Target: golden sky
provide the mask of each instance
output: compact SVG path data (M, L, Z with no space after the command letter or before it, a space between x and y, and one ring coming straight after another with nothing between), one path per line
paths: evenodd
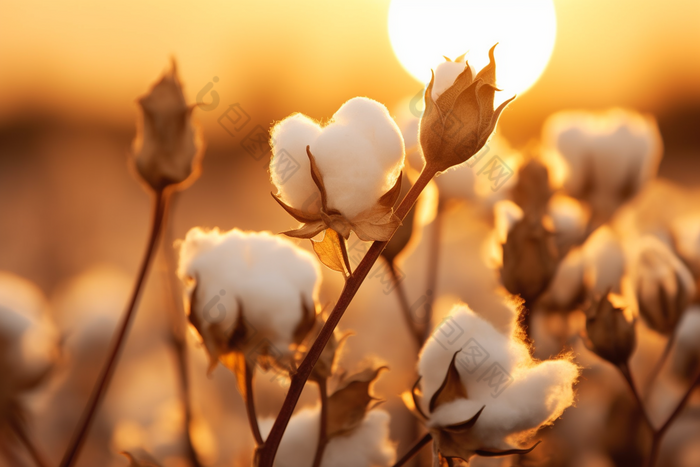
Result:
M171 56L176 57L190 101L215 75L220 80L214 85L224 105L238 102L264 126L297 110L318 118L329 118L343 101L360 94L383 102L391 109L423 87L402 68L391 49L387 28L388 0L332 0L200 1L130 0L95 2L84 0L3 1L0 8L0 115L5 119L27 109L46 109L64 115L93 118L131 126L135 115L134 102L165 69ZM599 108L620 105L646 110L662 110L700 97L700 2L693 0L556 0L557 37L551 61L538 82L512 105L502 124L505 135L521 142L538 134L542 120L553 111L566 108ZM220 110L198 113L204 128L214 130ZM221 131L208 131L208 139L226 138Z

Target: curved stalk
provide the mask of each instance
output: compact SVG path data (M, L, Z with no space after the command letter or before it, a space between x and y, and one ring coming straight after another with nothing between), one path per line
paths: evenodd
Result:
M400 460L395 463L393 467L402 467L410 460L426 445L431 441L432 441L432 437L430 433L428 433L416 443Z
M326 345L347 308L364 280L386 246L387 242L375 241L355 270L345 283L342 293L315 341L299 366L297 372L292 376L290 386L285 400L265 443L256 450L256 465L260 467L272 467L280 441L295 408L307 380ZM396 211L397 218L403 220L415 203L419 195L435 174L435 170L426 167L399 206Z
M326 379L322 379L318 381L320 401L321 405L320 410L320 424L318 444L313 464L313 467L320 467L323 456L328 440L327 436L328 416L328 404L327 381Z
M125 313L114 338L107 360L104 365L80 421L74 432L73 437L65 453L60 465L62 467L69 467L74 465L77 460L92 423L96 415L99 406L107 390L118 361L119 355L127 336L130 325L136 312L139 298L149 269L155 254L162 229L164 218L168 203L168 195L163 191L156 191L154 201L154 209L152 227L145 254L140 267L135 285Z
M419 350L422 348L424 341L424 332L418 325L412 315L411 308L405 289L397 271L396 267L393 262L387 260L387 265L390 273L401 309L407 326Z

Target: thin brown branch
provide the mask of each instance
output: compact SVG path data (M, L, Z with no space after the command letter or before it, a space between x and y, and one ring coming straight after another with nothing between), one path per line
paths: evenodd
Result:
M665 346L662 354L651 371L648 379L646 385L645 395L644 396L647 401L650 395L653 385L661 371L666 361L675 342L677 326L670 334Z
M420 450L432 440L432 437L430 433L428 433L420 439L400 460L395 463L393 467L401 467L414 457Z
M170 306L166 307L170 324L170 336L167 340L174 354L180 395L184 409L183 430L185 441L186 453L192 467L201 467L192 439L190 429L192 425L193 414L191 400L191 389L189 381L189 371L186 334L187 328L184 309L178 279L176 274L177 262L173 245L174 241L170 217L175 210L175 204L178 198L179 192L174 192L170 198L170 206L164 217L164 238L161 249L165 263L165 282L168 292Z
M320 410L320 425L318 443L313 463L313 467L320 467L325 449L328 441L327 435L328 417L328 404L327 381L326 379L322 379L318 381L320 401L321 405Z
M699 372L674 410L663 425L658 430L654 431L651 451L649 456L648 467L654 467L658 458L659 451L661 442L665 433L676 419L682 412L685 406L690 398L696 387L700 385L700 374Z
M375 241L353 273L348 279L336 304L316 339L296 372L292 377L289 389L282 407L275 421L265 444L256 450L256 465L260 467L272 467L279 444L308 378L333 332L362 283L386 246L387 242ZM397 218L403 220L416 201L420 194L435 174L436 170L426 167L399 206L396 211Z
M432 312L435 299L437 295L437 289L439 270L439 261L441 248L443 220L445 207L444 201L440 200L438 204L435 218L432 224L432 229L429 242L427 272L426 289L428 300L425 306L426 314L422 332L423 332L421 346L428 339L430 330L430 325L432 318Z
M642 414L646 424L653 433L655 432L654 426L646 410L642 399L633 378L630 370L628 364L625 364L618 366L619 372L620 371L628 385Z
M139 270L134 288L125 313L114 338L110 352L79 423L74 432L73 437L65 453L60 465L62 467L69 467L75 464L101 402L107 390L112 376L116 367L120 353L127 336L130 325L135 315L141 292L143 288L148 271L157 250L157 246L163 226L163 221L168 205L168 193L159 190L155 195L152 227L146 251Z
M340 241L340 245L343 261L346 269L349 275L352 275L352 268L349 259L347 248L347 241L342 235L338 234Z
M38 467L49 467L50 464L44 454L39 450L34 442L27 432L22 422L15 417L11 416L10 419L10 424L17 437L24 446L32 459Z
M387 264L400 306L404 319L415 342L419 350L421 349L424 343L424 334L422 329L417 324L413 316L412 317L411 307L402 281L398 274L396 267L393 262L387 260Z

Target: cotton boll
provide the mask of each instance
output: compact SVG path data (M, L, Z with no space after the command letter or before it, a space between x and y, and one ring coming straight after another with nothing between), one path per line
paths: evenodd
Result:
M573 198L560 194L556 194L549 200L548 213L552 221L560 252L567 251L569 247L577 243L585 238L586 230L590 213L580 202Z
M312 202L320 199L320 195L312 179L306 147L315 141L322 131L318 124L314 121L302 114L294 114L275 125L271 132L272 160L270 164L272 183L277 187L279 196L285 203L315 215L320 207L320 202ZM292 158L299 166L293 177L286 178L282 172L285 158Z
M662 143L656 123L653 118L629 111L614 109L599 115L583 112L562 112L554 115L544 124L543 137L547 150L562 161L566 171L563 184L568 193L591 204L596 225L600 225L610 218L615 209L639 191L644 184L655 175L662 156Z
M395 448L389 441L389 414L381 410L371 410L359 426L348 434L331 438L325 448L321 467L382 467L392 465L396 457ZM317 446L319 429L319 407L311 409L303 409L292 417L281 441L275 461L274 467L307 467L312 465ZM260 431L267 434L275 421L270 419L260 420Z
M298 339L296 332L309 320L313 322L320 275L320 269L314 257L288 240L265 232L245 232L235 229L224 233L216 229L210 231L194 228L189 231L180 248L179 276L186 283L190 300L190 320L195 326L203 339L214 366L219 356L232 351L230 339L236 327L243 323L247 338L254 338L256 344L265 343L265 353L287 357L291 356L291 347ZM247 342L238 342L233 345L243 345ZM306 316L310 309L312 316Z
M404 159L404 145L400 130L383 105L368 98L358 97L345 102L324 128L302 115L296 114L278 123L272 131L273 159L271 164L272 180L284 201L294 208L309 214L309 199L318 191L310 176L306 147L309 145L323 179L327 195L328 210L336 209L350 221L362 212L375 206L380 197L393 187L403 167ZM301 165L300 171L309 173L297 178L297 174L284 183L280 176L274 157L280 157L284 149Z
M668 334L676 327L678 321L695 294L695 286L692 275L686 267L674 254L669 247L655 237L651 236L645 236L640 240L636 250L635 267L632 268L635 284L638 304L641 314L649 325L658 332Z
M5 397L13 397L16 393L34 386L39 378L48 371L57 356L58 348L58 334L53 323L48 314L49 306L45 296L36 285L12 273L0 272L0 369L3 376L0 383L0 411L4 410Z
M421 380L423 413L429 414L428 426L435 430L468 420L484 407L469 434L479 449L495 450L514 448L513 443L530 434L534 430L557 419L573 401L573 385L579 374L577 366L566 359L554 360L536 363L531 358L527 347L517 336L517 327L508 335L500 333L489 323L462 304L455 306L451 314L433 334L422 350L418 367ZM440 405L431 412L428 403L437 391L441 389L455 352L455 367L467 395Z
M570 251L558 265L557 270L542 299L542 303L549 308L557 310L571 310L577 306L584 291L584 278L585 266L583 254L581 248L575 248Z
M329 209L335 208L350 218L373 206L381 196L393 186L403 166L404 158L404 145L400 131L384 106L370 99L357 97L348 101L338 110L311 148L315 156L318 154L317 164L323 176L328 194Z
M595 294L602 294L612 287L612 292L619 292L621 279L625 271L625 259L623 249L620 240L611 228L603 226L592 233L583 246L583 254L586 267L585 274L585 279L588 290Z

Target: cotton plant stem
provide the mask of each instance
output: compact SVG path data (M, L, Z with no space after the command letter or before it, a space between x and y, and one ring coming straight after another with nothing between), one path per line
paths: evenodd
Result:
M313 467L320 467L328 440L327 436L328 416L328 402L327 379L321 379L318 383L321 408L320 406L320 423L318 443L313 463Z
M108 388L112 376L116 367L120 353L127 336L130 325L135 315L140 295L143 288L148 271L157 251L157 245L162 230L164 217L168 207L168 194L163 191L156 191L154 201L154 209L152 227L145 254L139 270L134 288L125 313L114 337L110 351L82 416L61 462L60 467L70 467L76 463L82 447L96 415L100 404Z
M420 326L416 322L415 318L412 314L410 304L404 287L400 277L399 276L396 267L392 261L387 261L387 263L396 294L407 326L419 350L421 349L424 343L424 333Z
M430 433L428 433L420 439L400 460L395 463L393 467L401 467L405 465L409 461L426 445L433 439Z
M37 467L49 467L50 465L45 456L37 447L21 422L14 417L10 417L11 419L10 425L17 437L24 446Z
M628 364L623 364L618 367L627 382L634 397L652 434L652 445L646 465L648 467L654 467L658 458L660 444L665 433L676 419L681 413L692 394L696 386L700 385L700 372L696 377L674 410L661 427L655 428L645 408L633 379Z
M650 395L653 385L661 371L666 361L675 342L676 338L676 327L670 334L665 346L662 354L650 373L649 379L646 384L645 399L647 401Z
M251 430L257 446L261 446L264 442L260 430L255 406L254 397L253 382L255 370L255 365L247 362L245 364L245 397L246 411Z
M655 467L658 457L660 445L663 437L672 424L682 412L695 389L700 385L700 374L699 372L688 389L664 424L658 429L653 431L653 435L652 446L647 465L649 467Z
M165 282L168 289L170 305L167 309L170 323L170 336L167 340L173 352L175 359L179 390L184 410L183 429L186 453L192 467L201 467L192 439L190 430L192 425L193 416L191 400L191 388L189 376L189 362L187 348L185 313L182 302L178 280L176 275L177 263L173 246L173 241L172 225L169 219L175 209L175 204L178 198L179 192L174 192L170 198L170 205L164 219L164 239L161 246L162 256L165 261Z
M423 329L423 333L421 345L426 341L429 336L433 307L437 291L440 252L441 248L443 220L445 207L445 202L439 199L435 217L433 221L429 244L427 270L426 293L428 297L428 301L425 305L426 314Z
M345 283L342 293L315 341L292 378L286 398L266 441L256 452L256 466L261 467L272 467L277 450L283 434L292 415L307 380L326 345L347 308L364 280L386 246L387 241L375 241L371 246L353 273ZM437 172L426 167L422 172L397 209L395 214L402 221L415 203L420 194Z
M642 399L635 383L630 370L628 364L625 363L618 366L619 371L621 372L631 391L640 411L641 411L646 424L652 432L656 432L654 426L646 410Z

